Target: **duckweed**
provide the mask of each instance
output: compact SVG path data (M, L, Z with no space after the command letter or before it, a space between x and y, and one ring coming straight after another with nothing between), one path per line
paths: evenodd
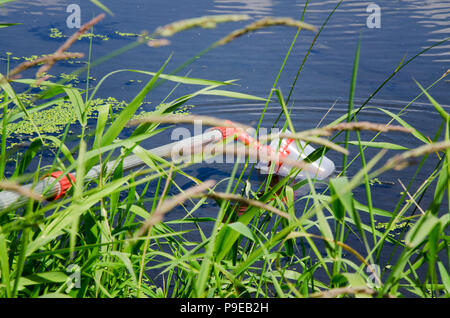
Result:
M64 36L61 31L57 28L52 28L51 27L49 36L52 38L63 38Z
M25 118L19 121L7 124L7 133L9 137L20 138L27 136L36 136L36 130L31 121L32 120L41 134L52 134L58 136L62 132L66 125L75 123L77 119L72 104L68 101L61 101L56 103L52 108L43 110L30 114L31 119ZM117 110L125 106L125 102L112 98L103 99L99 98L94 100L93 100L87 112L88 118L92 118L94 113L101 105L110 104L113 109ZM25 105L30 105L33 98L33 94L20 94L19 97Z
M83 34L79 39L80 40L84 38L97 38L103 41L105 41L109 40L109 37L105 35L90 33L85 33L87 34Z
M125 32L115 31L114 33L119 36L122 37L143 37L144 40L149 40L153 39L153 38L149 36L144 32L143 32L139 34L135 33L131 33Z
M91 32L89 33L84 34L78 39L89 38L97 38L102 40L105 41L109 40L109 37L105 35L97 34ZM51 28L50 30L49 37L55 39L68 37L62 33L62 31L57 28Z
M63 102L48 110L45 110L31 114L32 119L41 133L59 133L63 127L63 125L73 122L76 119L71 105L70 103ZM35 129L32 124L30 119L25 119L15 123L8 125L7 130L8 134L30 135L34 135Z
M409 223L411 222L401 222L397 224L392 225L392 230L396 230L405 228L406 227L410 227L414 224ZM378 222L375 227L378 229L384 229L384 230L388 229L389 223L390 222Z
M113 33L121 37L130 38L136 38L141 37L145 40L150 40L154 39L151 37L145 32L137 33L116 31ZM97 34L91 32L89 33L83 34L80 38L80 39L87 38L96 38L105 41L109 40L109 37L107 35ZM49 37L55 39L63 38L68 37L62 33L62 31L57 28L51 28L50 30Z
M65 128L69 124L77 124L77 119L73 107L70 101L59 101L52 108L46 109L30 114L31 119L27 118L21 119L20 121L9 123L7 127L7 135L14 140L33 137L37 135L36 129L33 123L35 124L40 134L51 134L56 136L60 136ZM97 98L92 100L87 111L87 118L91 119L96 117L96 110L101 106L106 105L110 105L114 113L125 107L126 101L120 101L113 97L107 98ZM18 96L27 107L31 108L35 94L19 94ZM154 111L142 111L134 116L133 119L142 118L166 105L162 104L155 107ZM182 115L190 113L190 110L195 106L191 105L187 105L176 110L174 113ZM76 81L78 77L63 73L59 75ZM150 103L146 102L140 107L144 107ZM0 96L0 102L2 101Z
M80 81L77 74L73 74L60 73L59 77L62 79L66 82L72 82L74 84L78 84ZM64 84L67 85L67 84L68 83Z

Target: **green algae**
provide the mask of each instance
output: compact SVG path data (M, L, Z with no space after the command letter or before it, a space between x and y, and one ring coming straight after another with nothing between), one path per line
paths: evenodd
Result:
M56 102L54 107L30 114L30 118L25 118L15 122L9 123L6 130L8 137L19 138L35 136L37 134L35 126L32 124L34 123L41 134L51 134L56 136L60 136L64 129L69 124L73 124L77 122L75 111L71 102L69 101L64 100ZM89 119L95 117L94 114L97 109L103 105L110 105L114 112L122 108L127 104L123 101L119 101L112 97L110 97L105 99L99 98L93 100L87 110L87 115ZM18 94L23 103L29 106L33 99L34 94Z
M91 33L87 33L80 36L79 40L84 39L82 38L87 38L89 39L94 38L99 39L103 41L108 41L109 39L109 37L105 35Z
M122 37L135 37L139 36L138 34L134 33L129 33L125 32L115 31L115 35L116 34Z
M50 31L49 37L52 38L63 38L64 36L62 32L57 28L51 28Z
M45 110L31 114L32 119L41 133L50 134L59 133L64 125L75 121L75 116L72 107L70 103L62 102L51 109ZM15 123L8 124L7 131L8 135L14 134L25 135L34 135L35 129L30 119L25 119Z
M146 32L139 33L141 34L135 33L125 32L115 31L114 33L119 36L122 37L127 37L138 38L140 37L145 40L151 40L154 38L150 37Z
M0 58L0 60L9 61L22 61L20 62L28 61L32 61L36 59L48 56L48 54L37 55L25 56L12 56L12 52L6 52L7 58ZM69 59L64 61L60 61L60 63L77 64L85 64L88 62L74 59ZM40 63L37 65L41 65L44 63Z
M136 33L115 31L114 34L120 37L127 38L141 38L144 40L148 41L154 39L148 35L147 32ZM94 39L98 39L103 41L107 41L110 39L109 36L101 34L93 33L94 32L89 32L80 36L79 40L87 38L89 39L93 38ZM57 28L51 28L49 33L49 37L53 39L58 39L67 38L68 36L63 34L62 31Z
M78 74L74 73L68 74L64 73L60 73L59 76L64 82L66 86L74 84L76 84L80 83L79 77Z
M379 222L374 226L376 227L374 228L387 230L389 228L392 230L398 230L403 229L406 227L412 227L413 223L406 221L405 222L401 222L393 225L390 225L389 222Z
M66 100L62 100L55 103L53 107L36 112L30 114L30 118L24 118L18 121L14 122L8 124L6 131L9 138L20 140L23 139L31 139L37 135L36 127L41 135L52 135L57 137L61 136L66 126L78 123L74 107L70 101ZM86 112L88 119L96 119L97 114L96 112L101 106L108 105L112 108L112 113L117 113L126 106L126 101L120 101L113 97L106 98L97 98L92 100ZM31 107L36 94L19 94L18 96L27 107ZM153 113L159 109L164 108L166 104L159 104L154 110L150 111L141 110L140 112L133 116L133 119L141 118ZM180 115L189 114L194 105L186 105L173 112ZM140 108L147 108L150 103L145 101ZM0 103L2 99L0 96Z
M109 40L109 37L105 35L100 34L96 34L92 32L88 32L90 33L86 33L80 36L79 40L86 38L90 39L91 38L96 38L105 41ZM50 30L49 37L55 39L67 38L69 36L64 35L61 30L60 30L57 28L51 28Z

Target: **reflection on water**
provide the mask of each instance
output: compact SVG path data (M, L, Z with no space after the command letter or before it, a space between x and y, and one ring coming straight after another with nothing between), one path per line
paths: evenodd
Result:
M375 1L381 8L382 28L390 31L391 35L395 36L399 30L407 28L410 34L409 38L412 41L422 39L416 31L425 32L426 37L423 41L431 44L425 44L421 47L426 49L429 45L443 40L450 36L450 1L446 0L404 0L402 1ZM368 15L366 11L368 5L374 1L348 0L343 2L337 10L335 19L339 20L333 23L333 29L328 31L337 34L355 34L360 32L361 27L365 27L366 19ZM309 3L307 12L311 14L325 14L330 12L336 5L338 1L330 0ZM450 62L450 44L434 48L428 53L422 56L434 56L433 62ZM302 8L305 4L306 0L299 0L296 5ZM409 39L405 39L398 38L398 40L405 41ZM415 27L414 23L419 24L418 28Z
M44 14L52 15L52 11L60 11L64 9L68 5L67 1L61 0L40 0L28 1L20 0L16 1L10 2L5 5L0 5L0 16L6 16L10 14L15 12L20 11L33 15L40 15Z
M301 84L297 86L292 99L297 99L296 107L304 106L303 116L312 109L326 112L336 99L347 94L350 71L358 35L362 35L361 75L358 81L358 93L365 96L373 92L404 56L410 57L423 48L449 36L450 30L450 0L375 0L344 0L332 17L313 48L300 78ZM263 32L273 32L275 36L255 36L251 41L237 40L239 51L235 50L232 45L210 53L202 57L202 68L195 69L197 77L212 78L241 78L243 92L263 97L273 84L271 76L260 76L279 72L279 63L285 55L293 31L286 28L270 28ZM29 56L36 52L27 52L33 42L33 51L46 52L46 48L38 47L43 40L50 42L55 40L48 37L50 28L63 26L67 17L65 8L72 0L38 0L34 1L18 0L0 7L0 18L9 22L26 22L25 15L41 12L42 17L36 17L36 22L26 23L20 28L6 28L0 35L0 40L5 48L10 44L9 40L19 36L24 39L22 47L17 48L17 43L11 44L21 56ZM162 25L173 19L173 10L179 9L186 1L173 0L154 8L156 1L133 0L134 6L127 6L122 0L110 0L106 3L116 14L114 18L109 17L102 26L102 33L113 36L115 31L140 32L152 11L152 24ZM179 16L192 17L202 14L248 14L255 19L267 16L289 16L298 20L308 0L215 0L211 1L198 1L199 8L190 9ZM426 52L428 57L408 67L414 77L426 84L442 74L448 67L444 62L450 62L450 42ZM305 33L297 42L279 84L286 91L288 91L313 35ZM337 4L338 0L309 0L304 21L319 27ZM379 103L387 107L387 100L409 101L415 91L410 89L411 75L406 74L386 90L382 91L385 101ZM375 30L366 27L368 5L375 2L381 7L382 28ZM153 69L157 67L149 64L146 51L138 52L131 59L135 69ZM117 37L111 36L109 40L96 44L98 55L117 45L113 42ZM100 10L89 1L82 1L81 6L85 17L90 15L88 7ZM437 92L441 103L450 104L445 86ZM191 41L179 38L172 48L193 46ZM127 60L114 60L114 67L128 68ZM199 37L195 47L205 47L211 43ZM226 108L227 112L240 114L236 109ZM340 103L336 103L335 110L340 112ZM317 98L324 98L328 101L322 104ZM309 103L306 98L312 98L314 102ZM52 13L59 16L48 18ZM429 111L414 108L414 111ZM261 109L255 107L255 114ZM87 42L79 42L80 47ZM122 92L117 83L117 91ZM299 105L297 101L302 101L304 105ZM178 54L184 54L178 49ZM9 13L8 18L3 17Z
M410 18L417 20L418 23L429 29L429 35L428 42L437 42L446 39L450 34L450 2L441 0L411 1L404 1L409 3L407 9L411 11ZM434 56L434 62L450 62L449 55L450 57L450 45L442 45L436 48L435 48L429 53L423 56Z
M290 115L296 129L314 128L318 123L324 119L324 114L327 114L327 121L335 120L348 112L348 99L322 99L314 97L292 100L292 106L290 106L291 115ZM239 118L240 121L250 125L256 125L265 106L265 103L255 102L225 102L222 100L208 100L208 102L198 104L195 113L199 115L213 115L222 118ZM380 105L384 109L396 114L400 113L405 106L409 104L410 101L374 99L366 105L366 107L360 118L373 122L386 123L391 119L379 110ZM418 127L423 122L423 118L427 116L427 119L432 120L437 116L436 111L428 103L416 101L410 104L406 112L402 112ZM274 120L280 114L280 106L276 103L271 103L267 108L264 117L268 124L272 124ZM362 104L366 99L354 98L355 104ZM448 111L450 108L450 105L440 105ZM306 115L308 118L308 122L303 121ZM219 104L223 106L219 110L217 107Z
M366 12L365 10L370 4L375 3L372 1L348 0L342 3L336 11L337 12L354 12L359 13ZM321 1L308 3L308 12L329 12L329 9L337 5L337 1L330 0L332 1ZM304 7L306 1L297 1L297 6Z
M214 9L211 9L210 12L225 14L226 13L236 13L237 10L240 13L252 15L256 17L262 16L271 15L273 4L273 0L214 0Z

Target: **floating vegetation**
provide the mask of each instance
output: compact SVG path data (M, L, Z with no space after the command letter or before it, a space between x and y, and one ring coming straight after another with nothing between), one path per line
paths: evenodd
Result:
M122 37L135 37L139 36L138 34L134 33L130 33L115 31L115 35L116 34Z
M150 36L149 36L147 32L136 33L128 32L115 31L114 34L120 37L125 38L139 38L144 40L147 41L153 40L154 39ZM90 33L83 34L79 39L87 38L90 39L90 38L97 39L104 41L106 41L110 39L110 37L106 35L89 32ZM56 39L61 38L65 38L68 36L65 36L62 32L62 31L57 28L51 28L50 30L49 37L52 38Z
M62 33L58 28L52 28L51 27L49 36L52 38L61 38L65 37Z
M80 40L84 38L95 38L105 41L109 40L109 37L105 35L90 33L85 33L87 34L83 34L80 38Z
M413 223L406 221L405 222L401 222L396 224L390 225L389 222L380 222L376 223L375 228L377 229L381 229L385 230L390 229L391 231L394 230L398 230L403 229L406 227L412 227Z
M20 58L26 61L32 61L37 59L40 58L47 56L48 55L45 54L41 55L33 55L28 57L22 56L24 57Z
M25 118L13 123L9 123L6 130L8 137L17 138L21 139L25 137L31 137L36 136L36 126L40 134L51 134L56 136L60 136L64 129L69 124L75 124L77 120L73 106L71 102L66 100L55 102L55 106L38 112L30 113L30 118ZM109 97L105 99L97 98L92 100L87 111L87 119L96 119L96 112L102 105L109 105L114 113L122 109L126 106L126 101L120 101L113 97ZM151 111L142 111L134 115L132 119L138 119L143 118L159 110L164 108L167 104L160 104ZM18 96L24 105L31 106L36 94L19 94ZM184 115L189 114L194 105L185 105L173 111L173 114ZM61 73L60 77L76 82L78 81L78 77L70 74ZM146 102L142 104L141 108L151 103ZM2 101L2 97L0 97L0 104Z
M369 184L372 186L376 184L378 185L382 185L384 183L382 182L377 178L373 178L369 180Z
M6 52L7 58L0 58L2 60L8 60L8 57L10 60L21 61L26 61L30 62L38 59L43 58L48 56L48 54L37 55L25 56L12 56L12 53L10 52ZM75 62L73 61L66 61L69 62ZM38 63L40 64L44 63L43 61L42 63Z
M152 40L153 38L149 36L146 32L141 32L140 34L136 33L125 32L115 31L114 33L119 36L122 37L126 37L131 38L129 37L135 38L139 38L139 37L145 40Z
M105 41L109 40L109 37L105 35L100 34L96 34L91 32L90 33L86 33L80 36L79 39L80 40L84 38L94 38L99 39ZM62 38L66 38L67 36L62 33L62 31L57 28L51 28L50 30L49 37L52 38L57 39Z
M19 121L7 124L7 135L11 137L16 138L27 136L36 136L36 129L32 122L33 121L41 134L52 134L58 136L62 132L66 125L75 123L77 119L71 102L64 100L56 102L52 108L46 109L38 112L30 113L30 118L25 118ZM94 113L101 105L110 105L113 110L119 110L125 106L125 101L119 101L112 97L110 97L105 99L99 98L93 100L87 112L88 118L94 118ZM19 97L23 103L29 105L34 97L34 94L19 94ZM0 97L0 102L2 101Z
M135 80L131 79L127 81L127 84L137 83L141 83L144 81L140 80Z
M78 84L80 82L77 74L73 73L69 74L64 73L60 73L59 77L65 81L65 82L72 82L74 84ZM66 83L65 83L65 85L69 85Z
M374 178L373 178L369 180L369 184L372 186L377 185L395 185L395 183L391 181L380 180L380 179L376 177Z

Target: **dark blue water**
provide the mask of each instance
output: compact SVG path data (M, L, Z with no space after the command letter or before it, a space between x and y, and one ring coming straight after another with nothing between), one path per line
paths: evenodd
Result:
M358 40L362 41L354 107L360 106L403 61L450 35L450 2L439 0L418 1L414 0L387 0L374 2L381 8L381 28L369 28L366 21L370 14L366 10L371 1L344 1L332 17L315 44L293 90L289 105L296 130L312 128L319 124L324 125L344 114L347 110L353 63ZM127 2L112 0L104 3L115 13L95 26L94 33L110 37L108 41L93 39L92 59L95 60L135 40L117 35L115 31L135 33L146 31L152 32L159 26L181 19L214 14L245 13L256 19L268 16L285 16L297 19L301 17L306 1L241 0L149 1L139 0ZM262 97L268 96L296 32L296 28L272 27L246 35L225 46L212 50L183 70L180 75L217 80L239 79L232 90ZM49 38L50 28L58 28L66 36L74 31L66 26L66 7L72 3L80 4L82 24L102 11L88 1L17 1L0 8L0 21L24 24L0 30L0 72L6 73L6 51L18 57L54 52L65 40ZM166 74L223 36L249 22L222 24L214 29L194 29L172 36L170 46L155 49L142 45L91 69L91 75L98 80L112 70L127 69L157 71L169 56L173 53ZM357 119L385 123L391 119L374 107L381 107L397 113L421 92L414 80L427 87L450 68L450 43L445 43L428 51L404 68L383 87L359 115ZM206 96L200 96L191 101L194 114L210 115L255 125L260 117L264 103ZM379 178L387 184L375 186L373 193L375 207L392 211L402 192L398 178L406 185L417 167L411 167L402 171L395 171ZM287 97L303 59L313 39L312 33L303 30L298 38L276 86ZM428 100L422 97L410 106L402 118L428 136L433 137L441 121ZM129 83L129 79L147 80L145 76L122 73L107 80L99 92L100 97L112 96L120 100L130 101L143 86L144 82ZM338 1L310 1L303 20L320 28ZM186 171L203 180L209 178L221 179L229 176L233 165L196 165ZM392 142L409 148L421 145L420 141L405 133L381 134L377 141ZM446 108L450 105L449 83L443 80L430 91L434 98ZM150 94L146 100L150 102L149 109L162 101L173 88L173 84L166 83ZM263 127L270 127L280 112L280 105L271 102L263 121ZM52 68L51 74L70 73L80 65L62 63ZM430 161L419 174L414 190L420 185L434 168L434 162ZM89 41L85 39L76 43L70 50L88 53ZM169 132L143 145L148 147L169 142ZM182 86L175 90L171 99L196 90L196 87ZM365 190L357 187L354 194L359 201L365 202ZM340 166L343 158L338 154L329 151L328 156ZM211 210L199 210L199 216L210 216ZM358 170L359 160L349 170L350 175ZM374 134L362 133L362 140L368 140ZM366 157L371 158L378 150L369 150ZM184 215L184 209L175 211L175 217ZM430 198L425 196L422 203L425 208ZM351 153L356 156L358 148L351 148ZM191 183L185 180L179 185L186 186ZM260 179L252 177L256 187ZM17 65L18 61L12 61L11 66ZM396 154L392 150L387 157Z

